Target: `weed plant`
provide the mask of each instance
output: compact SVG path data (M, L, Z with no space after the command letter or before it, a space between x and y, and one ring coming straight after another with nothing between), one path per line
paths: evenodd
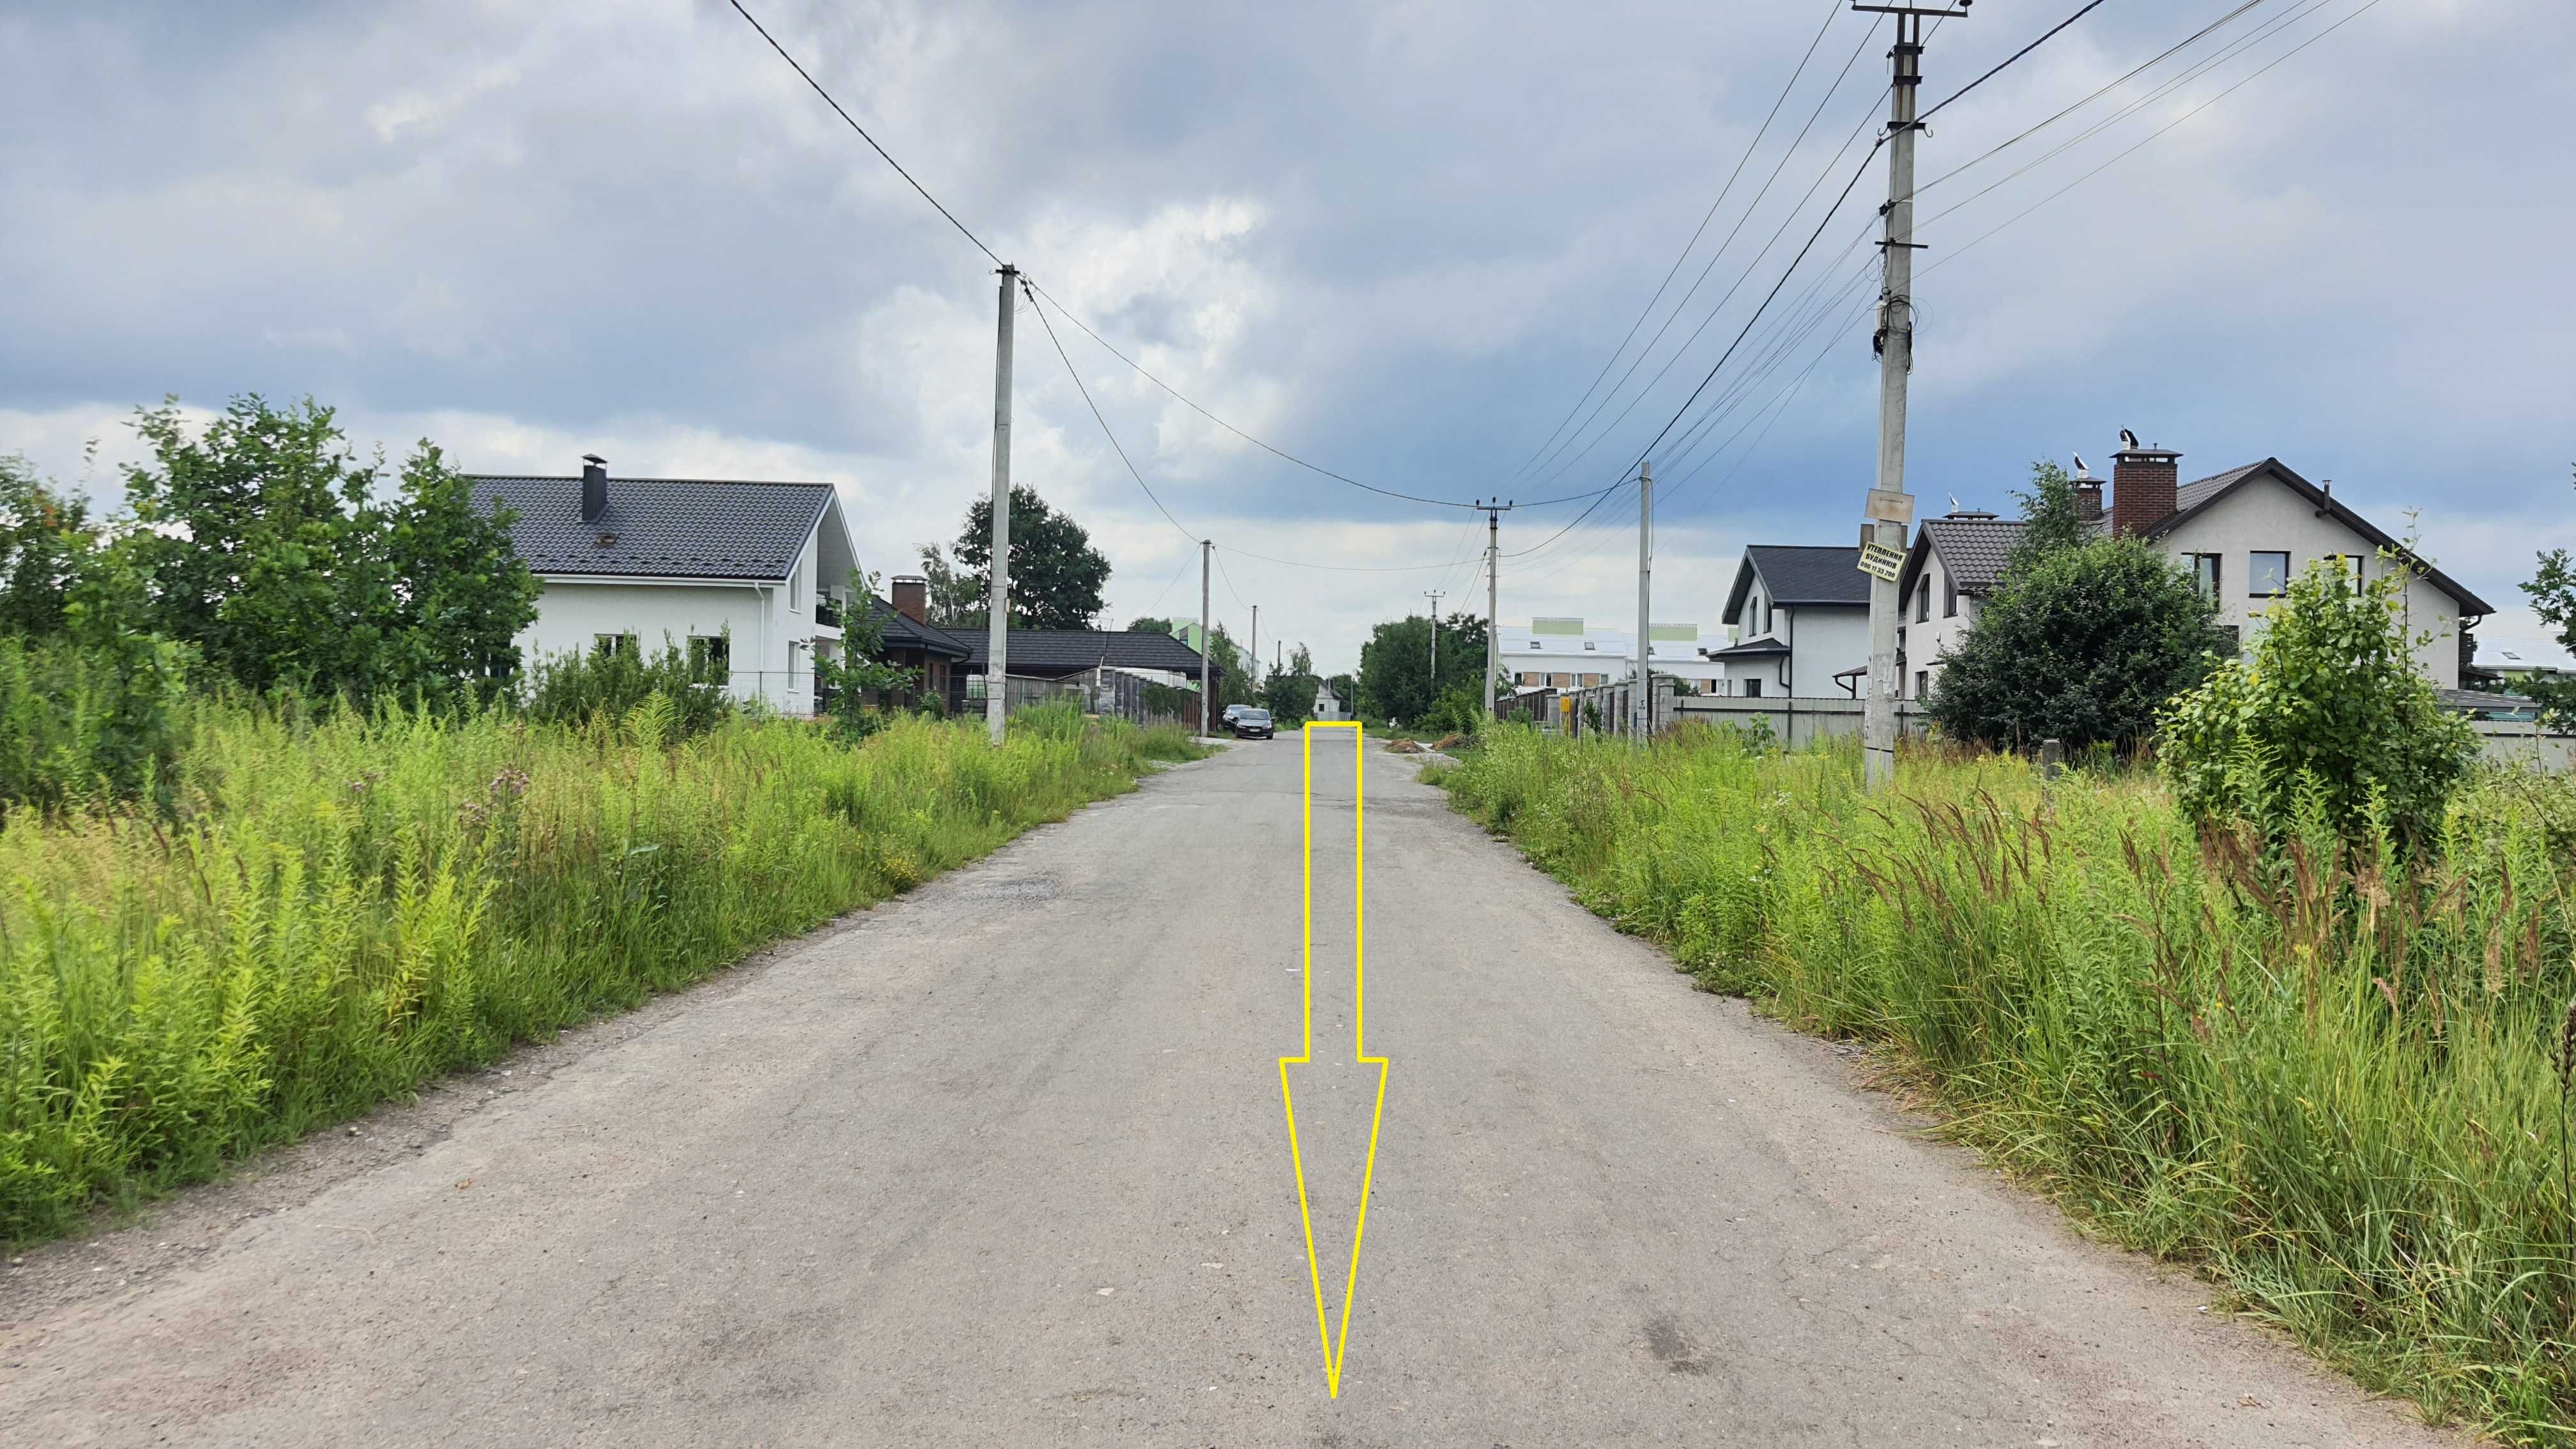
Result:
M688 983L777 938L894 894L1096 798L1127 790L1149 762L1193 755L1181 733L1088 721L1067 707L1023 712L998 749L974 726L899 719L857 748L805 723L737 719L686 733L678 704L655 693L618 718L599 711L577 728L514 717L255 709L204 702L192 724L173 808L19 809L0 822L0 1235L15 1243L73 1229L91 1207L210 1175L241 1155L359 1111L452 1068L489 1060L509 1045Z
M2384 826L2345 846L2331 800L2309 789L2286 839L2194 832L2152 772L2074 773L2050 783L2019 760L1954 752L1909 755L1890 795L1865 795L1857 749L1788 754L1699 727L1645 750L1496 727L1479 755L1439 776L1459 806L1510 837L1602 914L1665 945L1708 988L1749 995L1803 1030L1883 1042L1948 1109L1949 1129L2126 1244L2194 1263L2363 1381L2523 1443L2576 1443L2576 1368L2568 1356L2576 1293L2568 1119L2576 1046L2576 783L2514 771L2475 772L2440 818L2432 848L2398 854Z

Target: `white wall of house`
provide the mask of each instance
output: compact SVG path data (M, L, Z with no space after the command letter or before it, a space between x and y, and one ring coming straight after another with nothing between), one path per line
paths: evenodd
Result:
M670 646L686 649L691 638L728 635L733 695L742 700L762 699L782 713L810 714L814 707L813 657L817 649L836 656L841 629L815 621L818 542L809 538L791 579L774 582L718 582L699 580L604 579L558 576L543 578L537 620L517 637L524 666L569 652L587 651L603 636L630 635L647 655Z
M1901 694L1908 699L1926 699L1939 677L1943 660L1960 648L1972 623L1980 601L1970 595L1950 593L1948 571L1938 552L1927 550L1912 592L1901 601L1900 640L1905 660Z
M2274 598L2250 592L2254 552L2288 552L2288 575L2294 578L2315 560L2326 555L2360 556L2364 579L2380 579L2393 565L2377 555L2376 546L2331 516L2322 516L2306 498L2267 476L2252 481L2156 541L2188 570L2197 554L2214 553L2220 556L2220 623L2237 627L2250 644ZM2420 669L2440 688L2459 686L2458 604L2442 590L2418 576L2407 585L2401 626Z
M1593 626L1578 618L1505 625L1496 658L1511 686L1591 687L1629 679L1634 672L1634 634L1628 630ZM1658 625L1656 630L1691 630L1688 638L1650 639L1650 668L1657 674L1690 680L1701 690L1720 688L1726 667L1705 657L1703 650L1717 645L1702 636L1695 625Z
M1791 649L1787 656L1727 662L1721 694L1746 695L1745 680L1759 679L1763 696L1787 695L1801 698L1850 697L1834 675L1868 663L1867 608L1847 605L1780 605L1770 599L1757 572L1737 623L1738 644L1774 640Z

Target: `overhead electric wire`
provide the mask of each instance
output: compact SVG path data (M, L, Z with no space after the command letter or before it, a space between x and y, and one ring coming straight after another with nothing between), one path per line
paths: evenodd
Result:
M2244 0L2233 8L2155 56L2143 62L2058 111L1916 188L1917 201L1926 193L2026 140L2201 40L2271 0Z
M1139 487L1173 527L1194 545L1201 544L1203 537L1181 524L1145 481L1115 436L1061 344L1044 307L1036 305L1032 295L1032 307L1074 383L1114 451Z
M1552 461L1574 443L1612 401L1680 315L1725 254L1802 143L1842 85L1870 38L1866 30L1832 83L1818 101L1809 118L1783 152L1780 159L1717 250L1710 257L1686 293L1611 389L1546 461ZM1592 440L1549 472L1545 481L1553 481L1585 458L1625 420L1680 359L1750 277L1802 207L1806 204L1840 157L1867 127L1870 117L1866 114L1835 154L1817 180L1783 218L1780 225L1697 326L1649 380ZM1887 93L1883 86L1871 104Z
M1457 500L1431 498L1379 487L1303 459L1233 425L1167 383L1112 344L1036 280L1022 272L1022 282L1055 304L1071 323L1114 356L1167 393L1231 433L1296 466L1365 491L1420 504L1474 510L1474 504ZM739 0L727 2L833 111L962 235L997 266L1005 265L1000 257L887 151Z
M2039 210L2211 106L2377 6L2382 0L2367 0L2356 9L2224 89L2206 99L2127 148L2100 163L2021 212L1949 252L1941 260L1923 268L1925 274ZM2319 6L2312 6L2310 13L2330 0L2319 0ZM1940 214L1945 216L1959 208L1955 206Z
M1924 219L1921 225L1928 225L1953 213L2029 173L2274 35L2332 4L2335 0L2309 0L2303 5L2256 28L2253 33L2196 62L2039 156Z
M998 266L1004 265L998 256L905 168L862 126L837 101L766 29L738 0L728 0L732 7L856 133L962 235Z
M2090 0L2071 15L1969 83L1915 117L1918 125L1929 120L1934 114L1973 91L2097 8L2105 0Z
M1828 0L1825 17L1792 73L1707 211L1643 309L1583 392L1552 431L1506 479L1515 479L1531 467L1579 412L1621 356L1654 309L1724 203L1810 61L1826 33L1842 12L1843 0Z

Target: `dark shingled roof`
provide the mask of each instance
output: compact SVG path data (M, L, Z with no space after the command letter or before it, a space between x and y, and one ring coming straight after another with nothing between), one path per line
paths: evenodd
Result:
M592 523L580 519L580 477L473 475L474 507L487 513L504 503L518 515L510 528L515 551L537 575L783 580L834 493L830 483L609 478L605 513Z
M2000 578L2013 547L2026 524L2016 519L1944 517L1925 519L1920 535L1940 558L1962 594L1979 595L1989 591ZM1901 583L1910 587L1912 574L1920 570L1909 568Z
M1867 606L1869 577L1858 570L1858 546L1748 545L1723 610L1723 621L1735 623L1748 596L1753 577L1758 573L1775 606Z
M1142 631L1048 630L1009 629L1007 668L1011 674L1055 678L1100 666L1170 671L1195 677L1202 663L1199 652L1171 635ZM982 672L988 663L989 632L977 629L967 636L967 671ZM1211 664L1211 677L1223 677L1223 666Z
M1746 659L1787 655L1791 652L1788 646L1773 639L1763 639L1731 646L1709 652L1706 657L1712 660Z
M959 659L967 658L972 651L958 635L941 627L914 620L900 613L886 600L871 597L868 603L871 614L881 622L883 644L889 649L913 649Z

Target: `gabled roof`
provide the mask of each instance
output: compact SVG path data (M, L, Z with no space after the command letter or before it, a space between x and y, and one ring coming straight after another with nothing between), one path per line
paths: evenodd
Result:
M504 504L517 514L510 531L515 552L538 575L715 579L771 582L785 577L835 497L830 483L609 478L606 511L590 523L580 518L581 478L476 474L471 479L474 507L485 514Z
M1910 597L1928 553L1937 553L1961 595L1980 596L1990 591L1999 579L2025 523L1980 515L1929 517L1919 527L1898 580L1899 599Z
M1754 578L1758 574L1775 606L1865 606L1869 603L1868 576L1858 571L1859 547L1855 546L1748 545L1745 551L1723 611L1723 623L1737 623Z
M1008 631L1007 669L1012 673L1054 678L1096 667L1161 670L1195 676L1202 665L1200 652L1167 634L1138 631L1012 629ZM965 636L967 670L981 672L988 666L989 632L978 630ZM1211 677L1223 677L1223 666L1210 662Z
M894 609L888 601L871 597L867 602L870 614L881 622L883 644L889 648L910 649L961 659L968 657L971 650L957 635L941 627L914 620Z
M2140 532L2147 539L2159 538L2212 507L2250 481L2268 474L2306 499L2317 511L2338 521L2373 544L2411 562L2426 580L2452 596L2463 615L2485 616L2495 612L2494 607L2405 547L2403 543L2333 498L2329 492L2308 481L2275 458L2269 458L2183 485L2177 492L2177 512Z
M1789 646L1768 638L1729 646L1709 652L1706 657L1719 661L1782 656L1791 653Z

